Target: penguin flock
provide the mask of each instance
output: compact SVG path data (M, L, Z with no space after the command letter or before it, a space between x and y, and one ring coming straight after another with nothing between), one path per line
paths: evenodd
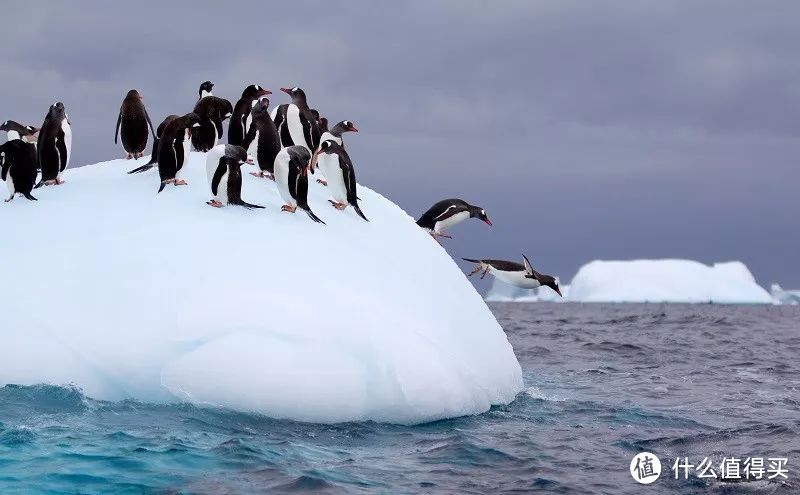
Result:
M206 153L206 169L211 198L207 204L217 209L230 205L253 210L265 207L242 200L242 164L254 164L258 169L250 175L275 182L279 194L284 202L280 211L293 213L300 209L315 223L325 223L310 207L308 201L309 175L318 172L316 182L328 189L332 208L342 211L350 206L361 219L369 221L359 205L355 169L344 142L343 134L360 132L351 120L342 120L329 128L328 119L310 107L305 91L301 87L279 88L291 101L269 109L271 91L257 84L247 86L235 104L213 94L214 82L205 81L199 86L197 99L191 113L170 114L154 129L141 94L135 89L130 90L122 101L115 128L114 142L121 145L127 159L142 159L151 135L153 139L151 156L147 163L127 172L136 175L158 167L158 194L168 186L187 186L181 174L188 161L191 150ZM6 131L8 140L0 146L0 170L9 192L5 202L11 202L18 194L34 202L33 191L41 187L64 185L63 172L69 167L72 148L72 128L63 102L55 102L49 109L40 128L9 120L0 124L0 131ZM468 276L482 272L481 279L490 274L509 284L528 289L546 286L561 295L556 279L533 269L527 257L523 256L523 264L501 260L462 258L477 265ZM459 199L446 199L435 204L417 219L417 224L439 242L439 238L452 238L445 230L469 218L476 218L491 226L491 222L484 209ZM227 144L221 143L225 135L223 124L229 118Z

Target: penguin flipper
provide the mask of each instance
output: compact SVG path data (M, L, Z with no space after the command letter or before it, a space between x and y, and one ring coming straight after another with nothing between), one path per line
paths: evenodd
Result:
M44 184L44 179L42 178L34 187L34 189L37 189L43 186Z
M115 129L115 134L114 143L117 144L118 140L118 136L120 128L121 121L122 115L122 110L120 110L120 111Z
M326 224L325 222L315 215L309 207L305 207L304 210L312 220L318 223Z
M164 189L167 183L162 181L158 190L157 194L162 192Z
M254 209L261 209L265 208L264 206L248 203L244 201L240 200L236 201L230 201L229 204L243 207L249 210Z
M27 199L33 201L38 201L38 199L33 196L29 193L23 193L23 196Z
M482 263L482 261L481 260L465 258L462 258L462 260L473 263Z
M362 211L360 207L357 203L354 203L353 206L354 209L359 216L366 221L369 222L369 221Z
M136 174L144 172L153 168L155 164L151 163L149 163L142 166L136 168L126 173L131 174Z

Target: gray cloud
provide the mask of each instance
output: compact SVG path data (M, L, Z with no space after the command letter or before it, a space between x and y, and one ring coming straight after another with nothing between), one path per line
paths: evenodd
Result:
M0 35L0 117L39 124L49 104L58 99L66 103L75 129L74 155L77 163L92 163L121 155L112 138L118 106L127 89L139 88L154 119L191 109L201 80L216 81L216 93L235 101L244 86L255 81L273 89L286 85L304 86L312 104L333 120L353 119L362 131L348 141L361 181L385 194L415 215L440 198L457 196L483 205L497 221L494 230L477 223L460 225L446 248L456 256L518 257L524 251L542 270L570 277L581 263L595 258L688 257L706 261L742 259L761 281L800 287L800 235L797 228L800 129L794 116L800 103L800 64L794 52L800 41L800 6L792 2L582 2L578 1L504 2L293 2L280 5L246 2L233 5L194 1L136 7L95 2L15 5Z

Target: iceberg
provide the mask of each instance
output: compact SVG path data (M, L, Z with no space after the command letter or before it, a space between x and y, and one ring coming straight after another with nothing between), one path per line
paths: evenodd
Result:
M696 261L677 259L658 259L654 260L608 261L596 260L582 266L571 282L568 300L578 302L716 303L725 304L770 304L772 299L769 293L757 284L752 274L744 264L738 261L713 264L709 266Z
M508 284L497 278L493 278L493 282L485 297L486 302L563 302L567 296L569 291L569 285L558 284L564 296L564 299L548 287L540 287L533 289L527 289L521 288Z
M771 294L774 304L792 305L796 305L800 304L800 290L784 290L779 284L775 283L771 285Z
M521 369L508 340L489 309L450 256L399 207L367 187L359 187L362 208L371 222L358 218L351 208L338 212L327 201L326 188L310 181L309 204L328 225L315 224L304 214L283 213L275 183L244 174L243 199L267 207L253 212L233 206L217 209L205 205L210 195L205 170L205 153L192 153L184 175L190 186L168 188L159 195L157 171L129 176L126 171L147 161L114 160L67 171L65 185L36 190L39 202L18 200L0 206L0 222L6 230L0 253L4 265L0 357L0 384L74 384L91 397L108 400L181 401L263 414L271 417L326 423L367 420L409 424L478 413L513 400L523 388Z

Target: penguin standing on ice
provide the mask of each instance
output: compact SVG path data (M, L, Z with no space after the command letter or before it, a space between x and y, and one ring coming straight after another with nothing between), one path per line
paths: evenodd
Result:
M130 174L140 173L149 170L155 166L158 162L159 143L165 127L171 122L181 116L173 114L168 116L158 125L154 138L153 145L149 162L128 172Z
M63 103L57 102L51 106L40 130L37 145L37 160L42 172L42 177L36 188L46 185L59 185L64 183L61 174L69 166L72 141L72 130Z
M210 81L204 81L200 86L198 92L199 96L198 101L203 98L207 96L212 96L212 91L214 84Z
M467 275L470 276L482 271L481 280L489 273L497 278L511 285L526 289L531 289L543 286L549 287L559 295L563 297L555 277L542 274L533 269L527 257L523 255L524 264L509 261L484 259L474 259L462 258L466 261L477 264L474 270Z
M188 161L191 144L192 131L200 126L200 119L194 112L171 120L165 127L160 140L158 154L158 168L161 181L159 189L159 194L169 182L177 186L188 184L180 176L181 170Z
M7 140L20 139L28 143L35 144L38 139L39 129L32 126L25 126L13 120L9 120L0 124L0 131L4 131L7 132Z
M291 146L280 150L275 159L274 169L275 179L279 193L286 203L280 210L294 213L298 207L306 212L311 219L318 223L325 223L311 211L307 201L308 187L308 171L311 158L311 154L305 146Z
M266 177L274 180L274 170L275 158L281 149L279 134L270 116L268 107L269 101L265 96L256 102L251 112L252 118L252 122L242 145L249 151L251 147L251 143L255 143L255 148L254 152L259 169L259 172L251 172L251 174L257 177Z
M292 88L281 88L281 91L291 96L292 103L279 105L273 112L273 119L280 135L282 148L297 145L303 146L311 153L317 150L320 140L320 135L317 118L307 104L306 95L302 89L296 87Z
M328 201L338 210L343 210L350 204L361 218L368 221L358 204L356 179L353 165L348 154L341 145L332 140L326 140L320 146L317 162L322 172L328 180L329 191L333 199Z
M263 206L247 203L241 199L242 180L241 165L247 161L247 151L240 146L220 144L211 149L207 156L207 173L213 197L214 198L206 203L219 209L227 204L241 206L248 209L263 208Z
M327 140L332 140L343 148L344 146L342 135L345 132L358 132L358 130L355 126L352 121L344 120L338 123L330 130L327 129L327 119L323 118L319 118L321 132L320 145ZM327 186L327 176L325 176L323 171L324 178L318 178L317 182ZM316 156L321 149L317 148L314 158L312 160L313 165L316 167Z
M192 145L196 151L206 152L215 146L217 141L223 137L223 121L232 116L233 109L232 104L228 100L211 95L200 98L195 107L193 113L197 114L200 118L200 127L193 131L192 136Z
M251 111L255 106L261 97L265 97L272 93L258 85L253 84L245 88L240 99L239 99L234 107L228 130L228 143L234 145L241 146L249 129L249 119Z
M9 192L9 196L4 202L9 202L13 200L16 194L20 194L29 200L38 200L31 195L38 174L36 160L36 148L33 144L25 142L21 139L13 139L0 146L0 177L5 183Z
M460 199L447 199L438 202L422 215L417 222L418 226L428 231L434 238L439 237L452 238L444 230L460 222L469 218L478 218L490 226L492 225L484 209L480 207L471 205Z
M122 145L127 154L126 159L137 159L143 157L143 152L147 144L149 134L152 133L155 140L155 135L151 121L142 100L142 97L138 91L134 89L128 92L122 103L118 117L115 133L115 145L118 141L118 137L121 137Z

